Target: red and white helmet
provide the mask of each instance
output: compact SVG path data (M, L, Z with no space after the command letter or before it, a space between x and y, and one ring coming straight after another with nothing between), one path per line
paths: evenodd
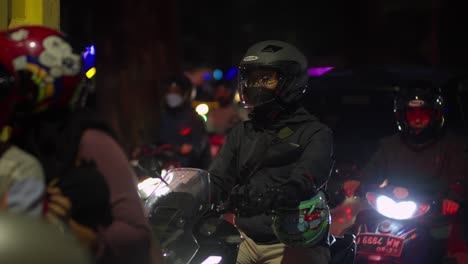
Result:
M0 129L5 124L13 112L29 113L40 112L50 109L61 109L71 106L81 93L80 83L83 78L82 65L82 59L79 53L75 53L70 45L64 38L63 34L55 30L41 26L23 26L0 32L0 103L1 107L0 120Z

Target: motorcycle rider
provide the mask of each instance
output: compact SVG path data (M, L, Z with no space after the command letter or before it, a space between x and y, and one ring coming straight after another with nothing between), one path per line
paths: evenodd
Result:
M80 55L76 54L60 32L41 26L24 26L0 32L0 60L2 67L6 68L15 88L15 95L19 102L15 110L15 116L13 124L13 142L38 158L44 168L48 190L48 202L44 211L53 211L56 217L68 225L70 230L81 242L92 250L99 263L149 263L151 234L135 184L135 177L122 150L113 138L106 126L91 113L78 107L85 90L80 84L83 79Z
M219 107L209 111L206 125L208 133L225 134L234 126L239 122L244 121L248 119L247 115L247 111L234 103L235 91L232 83L228 81L223 80L215 83L213 90L213 94L215 101L219 103Z
M191 101L192 85L189 79L183 75L176 75L165 80L162 86L164 91L165 99L163 104L164 106L160 119L159 136L156 142L158 145L167 144L174 145L179 148L181 167L188 167L207 168L211 161L211 156L208 141L208 136L202 119L195 111L191 105Z
M231 208L235 208L235 217L233 221L246 239L240 245L237 263L329 263L330 253L325 240L318 242L312 247L290 247L282 243L273 231L271 210L281 207L296 207L302 201L310 198L327 182L332 162L332 132L315 117L307 112L298 102L307 89L307 59L296 47L284 42L271 40L257 43L250 47L240 63L239 72L239 91L243 105L251 110L251 120L240 123L231 130L221 151L210 167L210 171L214 188L213 194L217 201L227 201ZM267 165L264 159L269 150L284 142L296 143L300 150L300 154L287 164L277 165L273 164Z
M5 67L1 57L0 58L0 140L0 195L1 203L0 208L16 212L24 213L38 217L42 215L42 201L45 191L45 179L43 169L38 160L34 157L11 143L11 126L9 126L11 116L14 112L15 106L15 92L13 80Z
M442 215L453 215L459 211L460 203L464 203L467 194L466 189L468 170L467 140L453 131L445 130L445 101L440 89L429 82L423 81L410 81L401 84L394 100L394 109L398 131L397 133L381 140L379 148L362 171L362 178L349 180L344 183L343 188L348 197L353 196L362 182L369 184L380 184L386 179L390 185L392 181L400 182L429 182L440 191L444 198L442 204Z

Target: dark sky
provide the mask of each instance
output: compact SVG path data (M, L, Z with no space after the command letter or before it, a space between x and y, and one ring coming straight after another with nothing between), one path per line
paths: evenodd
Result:
M176 16L180 57L185 67L204 64L214 67L226 68L237 64L246 49L255 42L268 39L277 39L291 42L303 50L312 66L319 66L341 64L348 65L377 63L426 64L432 63L453 66L468 65L468 39L465 35L468 24L468 1L458 0L322 0L237 0L233 1L209 0L171 0L177 2ZM62 29L71 34L79 44L93 42L92 4L91 0L79 1L62 1Z
M340 5L341 0L315 1L319 4L306 8L298 1L282 1L282 4L277 4L273 1L262 0L258 1L226 1L222 2L208 1L203 2L195 1L181 0L179 6L181 38L184 47L183 52L187 60L204 61L221 65L236 63L248 46L258 41L269 39L277 39L291 42L295 44L309 56L329 54L335 54L345 39L345 32L344 22L346 18L342 8L332 8Z
M348 1L344 0L300 1L243 0L233 1L201 1L179 0L179 24L183 59L190 63L206 63L213 66L226 67L237 62L249 45L261 40L270 39L278 39L292 42L303 50L312 65L333 64L399 63L408 64L424 64L441 63L447 65L465 64L467 52L463 46L468 46L463 33L468 20L463 11L466 4L462 1L446 0L416 0L412 1L396 0L391 1L379 0L360 0Z

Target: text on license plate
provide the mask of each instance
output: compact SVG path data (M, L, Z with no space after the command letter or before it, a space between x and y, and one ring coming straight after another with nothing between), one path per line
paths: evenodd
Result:
M399 257L403 250L404 238L398 237L397 236L378 234L363 233L358 235L356 239L357 247L357 253L366 254L375 254L395 257Z

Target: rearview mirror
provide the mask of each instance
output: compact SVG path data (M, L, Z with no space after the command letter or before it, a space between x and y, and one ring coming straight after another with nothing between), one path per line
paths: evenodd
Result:
M160 171L161 173L162 167L161 165L155 158L151 157L142 157L138 162L138 166L149 172L149 176L153 178L161 178Z

